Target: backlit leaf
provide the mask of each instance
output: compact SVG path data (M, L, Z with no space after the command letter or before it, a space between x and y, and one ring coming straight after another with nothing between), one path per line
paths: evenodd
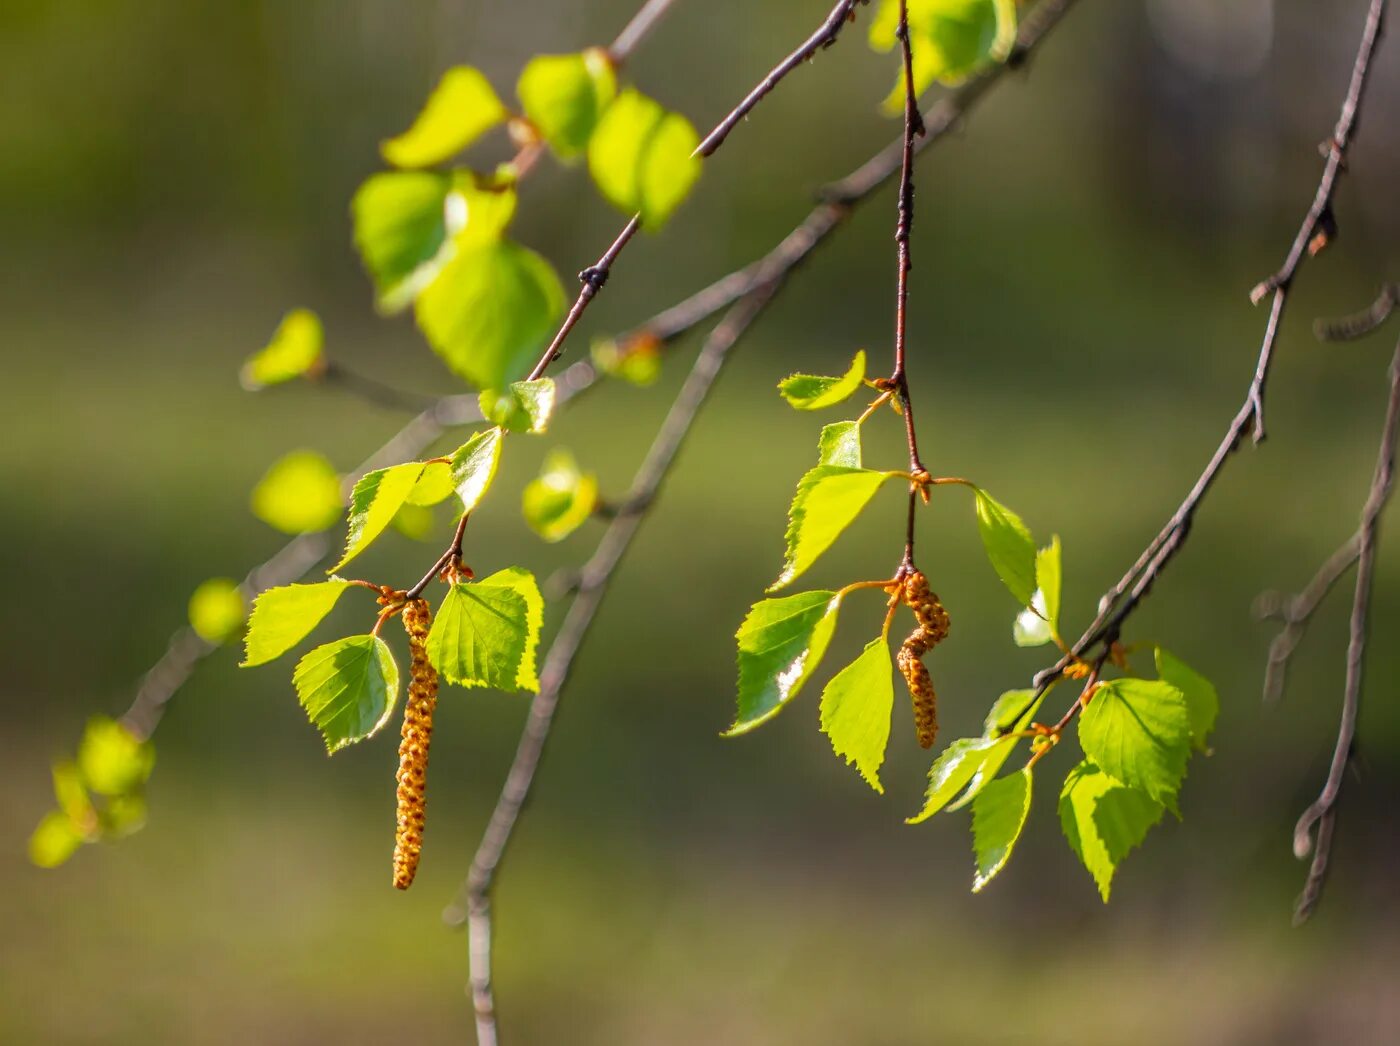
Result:
M446 72L409 129L399 136L383 141L381 151L385 160L397 167L411 168L431 166L447 160L466 148L488 131L506 120L509 114L484 75L478 69L457 65Z
M427 642L428 657L446 681L467 687L483 686L506 691L539 688L533 665L533 644L538 641L539 626L531 620L531 608L517 581L504 584L498 575L477 584L453 584L435 616Z
M1207 750L1207 738L1215 726L1219 710L1219 698L1215 687L1210 681L1163 648L1157 647L1155 651L1156 666L1161 679L1182 692L1186 702L1193 745L1201 751Z
M892 661L885 637L877 637L868 644L856 659L832 677L823 691L820 704L821 729L828 735L834 751L857 769L864 780L879 793L884 793L877 773L884 760L890 729L894 698Z
M914 62L914 90L920 94L935 82L954 86L985 65L1005 60L1014 45L1017 19L1015 0L908 0L908 12ZM895 31L898 21L898 0L883 0L872 21L869 33L872 47L886 52L895 46ZM893 114L902 110L904 95L902 68L896 87L883 103L885 111Z
M556 388L553 379L546 377L537 380L514 382L502 390L485 390L479 394L479 404L485 419L510 431L541 433L545 431L553 411L556 398Z
M855 421L842 421L823 426L819 438L819 464L855 468L862 468L862 445L860 424Z
M1190 722L1185 698L1180 690L1162 681L1122 678L1099 685L1080 717L1079 737L1084 753L1103 770L1129 787L1139 789L1173 810L1190 752Z
M310 634L329 613L350 583L337 577L327 581L311 584L295 584L268 589L256 597L245 640L245 658L242 664L246 667L267 663L281 656Z
M600 48L591 48L581 53L537 56L527 63L517 84L517 92L527 117L536 125L545 141L558 156L567 159L577 156L585 149L602 114L617 94L616 74L606 51Z
M1032 793L1032 776L1029 768L1024 768L1019 772L994 780L983 789L973 804L973 841L976 864L973 892L978 892L1000 872L1007 862L1023 829L1029 812Z
M236 636L242 627L247 615L246 601L237 582L228 578L211 578L200 584L191 596L188 605L188 618L191 626L202 639L213 644L221 644Z
M48 869L58 867L67 861L86 840L63 811L55 810L45 815L28 840L28 855L31 862L38 867Z
M700 173L700 159L692 154L700 139L690 122L679 114L666 111L659 103L635 90L627 89L606 109L588 144L588 168L603 197L626 213L640 213L645 229L658 229L686 197Z
M422 462L409 462L365 473L355 485L351 496L348 517L346 546L343 556L327 573L333 573L364 551L392 522L419 480L424 468Z
M406 505L428 507L444 502L456 492L450 463L445 461L433 461L425 464L423 471L406 500Z
M975 488L975 502L979 532L988 558L994 570L1021 606L1029 605L1035 590L1035 571L1036 549L1030 533L1019 517L979 488Z
M1028 728L1045 697L1044 692L1037 697L1033 689L1006 691L998 699L989 713L984 724L984 737L991 739L1005 738L1009 743L992 747L974 773L960 797L946 808L951 812L961 809L973 801L983 788L993 780L1020 743L1020 738L1006 736Z
M323 329L319 317L311 310L297 309L288 313L282 320L269 343L246 361L240 373L240 380L245 388L252 390L283 383L318 371L324 366L323 351Z
M796 373L782 380L778 386L779 392L790 405L799 410L818 410L843 402L862 386L865 377L866 354L863 349L857 352L849 369L842 376L834 377Z
M298 698L309 719L322 732L329 754L372 735L388 723L398 696L398 669L385 642L372 634L348 637L316 648L304 656L295 669L293 679Z
M736 634L738 649L738 691L736 720L724 736L735 736L749 731L777 714L799 691L821 661L836 625L840 600L833 591L817 590L755 603Z
M1103 901L1109 900L1112 879L1117 867L1130 851L1141 843L1149 829L1159 822L1166 808L1143 792L1124 786L1086 758L1066 778L1059 800L1059 816L1063 832L1070 846L1094 878Z
M836 539L856 518L891 474L877 471L820 464L806 473L801 479L789 511L789 524L785 533L787 549L783 571L767 591L780 589L805 572L833 544Z
M137 738L124 724L105 716L95 716L89 720L78 749L77 764L83 779L93 791L109 796L125 794L140 786L149 778L155 763L154 745Z
M571 454L564 449L556 449L546 457L540 474L526 486L522 496L522 511L527 524L546 541L553 542L561 540L580 526L593 512L598 500L598 484L595 474L581 472Z
M501 428L491 428L475 434L452 454L449 466L455 491L462 502L464 512L470 512L476 507L493 481L501 455L502 432Z
M950 743L934 762L929 771L929 784L926 790L924 805L918 813L905 821L911 825L923 822L944 808L970 781L991 755L998 750L1009 751L1015 742L1013 738L960 738Z
M309 450L297 450L289 453L274 463L251 492L251 508L255 516L276 529L291 534L320 531L332 526L340 517L343 506L340 475L323 455Z

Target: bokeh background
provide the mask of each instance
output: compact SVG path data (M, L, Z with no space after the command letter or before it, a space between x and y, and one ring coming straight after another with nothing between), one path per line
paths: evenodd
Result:
M443 1043L470 1040L465 939L439 924L506 769L526 704L520 695L445 692L434 748L428 850L411 893L389 889L394 743L387 735L328 760L292 697L289 662L241 672L232 648L206 662L161 724L147 830L43 873L25 862L27 832L50 804L48 762L71 749L91 712L121 713L202 578L240 574L283 540L248 514L247 490L284 449L312 445L348 469L399 425L399 416L306 384L257 396L239 390L235 370L292 305L323 313L331 354L379 378L429 393L455 387L406 319L379 320L349 240L348 198L448 64L480 64L505 93L529 55L607 42L628 17L630 0L238 0L9 0L0 11L0 267L4 602L0 815L0 1041L19 1043ZM1354 310L1400 273L1400 41L1388 39L1338 202L1342 238L1303 272L1278 351L1266 445L1233 461L1183 553L1132 626L1130 638L1160 640L1215 680L1224 698L1214 757L1193 762L1179 823L1163 824L1124 865L1107 908L1060 837L1049 773L1010 869L975 898L965 814L907 829L928 765L898 714L881 798L832 755L817 727L817 690L753 735L729 742L734 628L776 570L791 485L811 460L818 419L785 409L772 385L792 368L836 369L858 345L884 352L891 329L893 195L885 192L813 259L738 351L575 667L535 797L498 890L496 980L509 1041L540 1043L1348 1043L1389 1041L1399 1016L1397 932L1400 550L1382 552L1358 773L1348 779L1329 895L1310 926L1293 931L1288 915L1305 870L1289 853L1292 822L1320 785L1336 732L1348 596L1341 590L1314 623L1280 706L1260 703L1263 656L1272 631L1248 612L1260 589L1297 587L1353 528L1373 463L1392 332L1349 347L1317 345L1310 319ZM1365 0L1083 0L1036 59L920 165L911 362L928 459L935 471L972 476L1065 546L1067 630L1086 621L1099 594L1175 507L1239 404L1265 320L1246 292L1277 265L1312 192L1364 16ZM632 247L578 336L623 329L764 250L800 218L819 184L845 173L896 133L876 111L894 64L863 46L863 26L785 85L732 137L670 227ZM517 496L548 445L565 444L621 492L695 349L691 339L652 389L608 386L569 406L548 439L516 445L469 541L478 571L521 562L543 576L586 557L598 528L544 547L520 523ZM639 85L706 127L825 13L818 1L681 0L629 65ZM997 693L1026 683L1045 655L1011 646L1012 606L980 554L970 509L955 493L923 518L920 560L953 612L954 638L933 657L947 738L974 731ZM546 165L525 184L516 233L568 274L593 257L619 224L579 172ZM890 494L818 566L816 584L879 574L897 557L902 499ZM441 541L387 539L363 563L373 576L415 578ZM831 659L864 640L853 603ZM866 454L901 454L895 425Z

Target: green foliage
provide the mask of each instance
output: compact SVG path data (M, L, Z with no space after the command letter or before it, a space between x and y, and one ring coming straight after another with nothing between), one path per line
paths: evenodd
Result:
M557 542L568 536L588 519L598 504L598 483L595 474L581 472L574 458L566 449L555 449L546 457L539 475L526 486L522 496L522 512L527 524L547 542Z
M652 336L635 336L621 342L611 338L595 338L591 346L591 359L600 372L640 387L651 385L659 378L661 371L661 343Z
M734 736L745 733L776 715L798 692L819 665L835 628L841 599L834 591L816 590L755 603L736 634L738 645L738 691L736 720L724 736Z
M200 584L191 596L188 606L188 618L191 626L202 639L213 644L222 644L236 636L247 616L246 602L237 581L227 578L211 578Z
M617 94L616 73L605 50L592 48L581 53L537 56L527 63L518 81L517 92L525 113L557 156L566 159L577 157L586 147L602 114Z
M411 462L367 472L355 485L350 501L346 548L341 558L327 573L334 573L365 550L391 523L417 484L425 466L419 462Z
M381 152L387 162L401 168L429 167L446 161L469 146L488 131L505 121L509 114L485 76L478 69L458 65L446 72L409 129L403 133L382 143Z
M1004 61L1014 46L1017 20L1015 0L908 0L908 12L913 59L915 92L920 94L935 82L954 86L987 64ZM895 48L900 0L883 0L869 27L870 45L881 52ZM882 105L891 114L902 111L904 96L902 68L898 82Z
M71 818L62 810L52 810L44 816L29 838L28 845L28 857L33 864L40 868L51 869L64 864L89 839L74 824Z
M1109 900L1111 882L1117 867L1130 851L1141 843L1149 829L1160 821L1165 807L1144 793L1123 785L1086 758L1066 778L1059 800L1059 815L1063 831L1070 846L1094 878L1104 903Z
M254 488L251 495L251 508L255 516L276 529L291 534L320 531L332 526L340 517L343 506L340 476L324 456L311 450L297 450L287 454L274 463Z
M316 374L324 367L323 346L323 329L319 317L312 311L305 309L294 309L285 316L274 333L270 342L247 360L240 371L240 381L246 389L255 390L293 380L299 377Z
M449 463L454 490L463 503L463 512L469 513L475 508L493 481L499 464L503 431L497 427L476 433L454 452Z
M1155 648L1155 662L1160 680L1180 690L1186 702L1193 746L1202 751L1208 751L1207 737L1214 728L1219 710L1219 698L1215 687L1210 681L1160 646Z
M856 518L882 485L893 473L831 465L819 465L806 473L801 479L789 511L789 523L786 533L786 556L782 572L768 590L772 592L784 587L811 567Z
M1016 773L994 780L983 789L973 804L973 844L977 864L972 892L979 892L1005 866L1024 827L1030 808L1032 792L1032 771L1027 767Z
M359 635L345 638L317 647L303 657L294 670L293 681L299 700L309 719L320 731L331 754L348 745L371 736L388 722L398 697L399 678L397 666L386 643L375 635Z
M1100 685L1081 715L1078 734L1085 755L1116 779L1173 809L1190 753L1190 723L1185 698L1181 690L1164 682L1123 677Z
M1030 533L1019 517L979 488L974 488L977 519L980 534L987 556L996 573L1021 606L1030 606L1036 586L1036 548Z
M842 421L823 426L819 438L819 465L827 465L858 469L862 467L862 444L860 424L856 421Z
M430 507L445 501L455 493L455 488L451 465L446 461L432 461L425 464L421 475L404 503L408 506Z
M961 738L950 743L935 761L929 771L929 783L921 810L905 822L912 825L923 822L944 808L973 778L992 754L999 750L1009 751L1014 744L1014 738L983 737L979 738Z
M537 433L544 433L555 406L556 388L553 379L545 377L536 380L514 382L502 390L484 390L479 397L479 404L486 420L510 431Z
M820 710L821 730L828 735L834 751L857 769L862 777L876 792L884 793L877 773L884 760L890 729L894 695L892 663L886 639L882 635L870 642L856 659L831 678L821 695Z
M782 380L778 386L779 392L790 405L799 410L818 410L844 402L863 385L866 369L866 352L862 349L857 352L850 367L842 376L834 377L795 373Z
M268 589L256 597L245 640L245 656L242 666L249 667L264 664L281 656L310 634L332 609L350 583L337 577L327 581L311 584L295 584Z
M91 790L106 796L127 795L144 784L153 770L155 758L154 747L139 739L121 723L106 716L94 716L89 721L77 752L77 767L83 781Z
M643 227L654 230L662 226L689 193L700 172L700 159L693 155L700 139L691 123L679 114L666 111L658 102L630 88L622 92L603 114L588 144L588 167L597 187L608 201L624 212L640 214Z
M426 643L429 659L447 681L467 687L483 686L508 691L539 689L534 664L542 619L542 601L532 575L514 568L473 584L453 584L436 614Z
M1019 646L1028 647L1041 645L1054 639L1058 633L1061 593L1061 548L1059 538L1054 536L1050 545L1036 553L1035 566L1036 589L1029 604L1017 617L1013 626L1013 639Z
M526 375L565 308L565 293L552 267L543 257L516 243L504 240L467 246L457 251L415 301L416 320L431 345L453 372L479 389L500 388Z
M1028 728L1045 697L1044 692L1037 697L1033 689L1006 691L994 705L984 724L984 738L993 739L1002 738L1010 743L991 746L973 774L966 788L956 802L947 806L950 812L961 809L975 800L977 796L996 776L1019 744L1020 739L1010 735Z

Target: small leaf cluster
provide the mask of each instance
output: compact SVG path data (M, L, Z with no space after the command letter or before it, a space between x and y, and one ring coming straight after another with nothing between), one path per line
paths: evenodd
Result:
M122 838L142 828L146 818L144 787L154 767L155 753L151 743L136 736L126 725L103 715L90 718L74 758L56 761L51 768L56 807L44 816L29 838L28 856L37 867L54 868L66 862L83 844Z
M1017 26L1016 0L906 0L913 61L914 91L919 95L933 84L956 85L989 64L1006 61L1015 42ZM878 51L890 51L896 47L900 0L881 0L869 28L869 44ZM891 116L902 111L905 97L904 74L902 68L898 81L881 106Z

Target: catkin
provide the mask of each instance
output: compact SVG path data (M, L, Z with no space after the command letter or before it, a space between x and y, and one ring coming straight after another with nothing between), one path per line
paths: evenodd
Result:
M929 673L921 658L948 635L950 623L948 614L937 595L930 590L924 573L915 571L906 577L901 594L902 600L915 615L918 625L903 642L896 658L897 665L906 682L911 695L917 739L922 748L932 748L937 734L937 696Z
M430 612L426 600L414 600L405 606L402 617L409 641L411 654L410 681L402 729L397 778L397 820L396 841L393 859L393 881L396 888L406 890L413 882L421 853L426 809L426 776L434 710L437 702L438 674L427 658L426 643L430 622Z

